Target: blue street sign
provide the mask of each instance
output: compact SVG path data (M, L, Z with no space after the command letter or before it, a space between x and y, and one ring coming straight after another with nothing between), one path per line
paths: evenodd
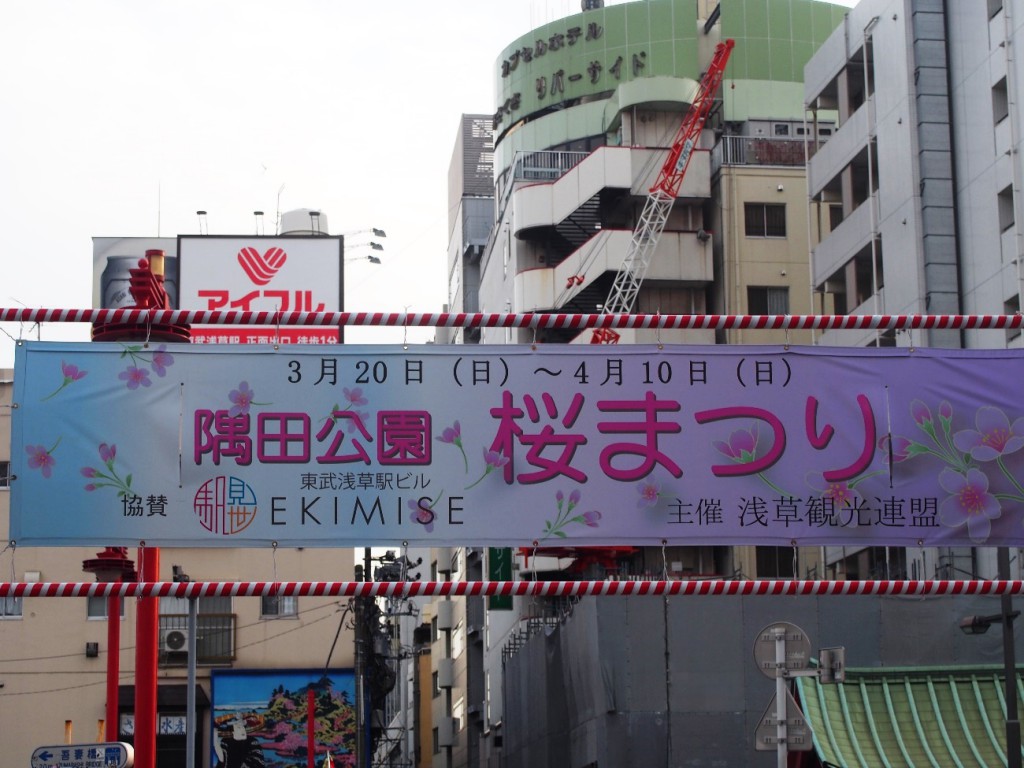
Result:
M134 764L134 751L131 745L121 742L107 742L90 744L75 744L39 747L33 753L31 759L31 768L131 768Z

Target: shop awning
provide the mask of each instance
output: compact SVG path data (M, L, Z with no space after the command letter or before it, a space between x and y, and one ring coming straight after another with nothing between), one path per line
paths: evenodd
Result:
M897 668L848 670L845 683L821 685L814 677L797 678L798 700L813 733L814 748L822 762L846 767L907 766L1005 766L1005 703L1002 667L975 667L967 668ZM1021 679L1017 678L1018 706L1023 713Z

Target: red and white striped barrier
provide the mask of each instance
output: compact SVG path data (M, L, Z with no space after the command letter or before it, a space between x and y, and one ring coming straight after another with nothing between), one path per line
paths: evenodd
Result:
M874 580L852 581L765 580L644 580L640 581L555 581L387 582L104 582L0 583L0 597L91 597L115 595L122 597L152 597L265 596L269 595L343 597L487 596L502 595L556 597L565 596L824 596L865 595L892 596L932 596L1020 594L1024 589L1024 580Z
M202 310L93 309L56 309L0 308L0 322L117 324L124 323L227 325L434 327L507 327L549 329L622 328L645 329L761 329L765 330L894 329L1014 329L1024 327L1024 315L702 315L666 314L477 313L339 312L269 312Z

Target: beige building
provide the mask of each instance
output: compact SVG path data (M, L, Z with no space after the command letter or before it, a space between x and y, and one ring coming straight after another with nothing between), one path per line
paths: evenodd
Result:
M41 746L103 741L107 659L106 600L79 598L7 598L0 600L0 741L4 746L3 765L28 765L34 750ZM330 670L352 670L355 646L344 615L345 601L337 598L277 597L224 597L199 600L196 644L197 668L197 766L211 765L211 679L217 671L310 671L314 679L329 663ZM350 549L166 549L161 550L160 580L172 581L176 570L194 581L259 580L263 581L352 580L354 552ZM160 604L157 764L160 768L185 765L186 737L183 730L186 712L187 646L178 645L187 626L188 601L165 597ZM95 578L81 569L83 561L95 558L98 548L18 548L10 541L0 554L0 571L5 582L90 582ZM135 657L135 598L126 599L121 620L120 665L120 740L132 741ZM13 371L0 369L0 530L8 531L11 485L18 480L10 474L12 394ZM335 636L344 620L343 631L335 646ZM137 551L129 550L127 555L137 563Z

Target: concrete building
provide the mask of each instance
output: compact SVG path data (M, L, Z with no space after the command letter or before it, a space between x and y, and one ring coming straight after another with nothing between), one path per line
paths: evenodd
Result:
M492 230L494 219L493 155L492 115L464 115L460 124L449 168L448 186L449 236L448 258L449 312L479 312L479 291L481 258ZM439 340L445 343L472 343L480 341L480 329L439 329Z
M1021 63L1013 52L1024 39L1020 24L1024 3L996 0L986 3L927 2L916 0L861 0L805 67L805 99L810 126L823 110L839 119L835 133L808 163L808 186L813 201L831 210L836 227L813 248L813 285L823 302L843 314L1011 314L1020 311L1022 241L1021 236ZM861 578L884 573L914 577L993 577L997 570L991 549L829 550L829 575ZM909 330L880 332L830 331L819 338L824 345L1020 348L1020 331Z

